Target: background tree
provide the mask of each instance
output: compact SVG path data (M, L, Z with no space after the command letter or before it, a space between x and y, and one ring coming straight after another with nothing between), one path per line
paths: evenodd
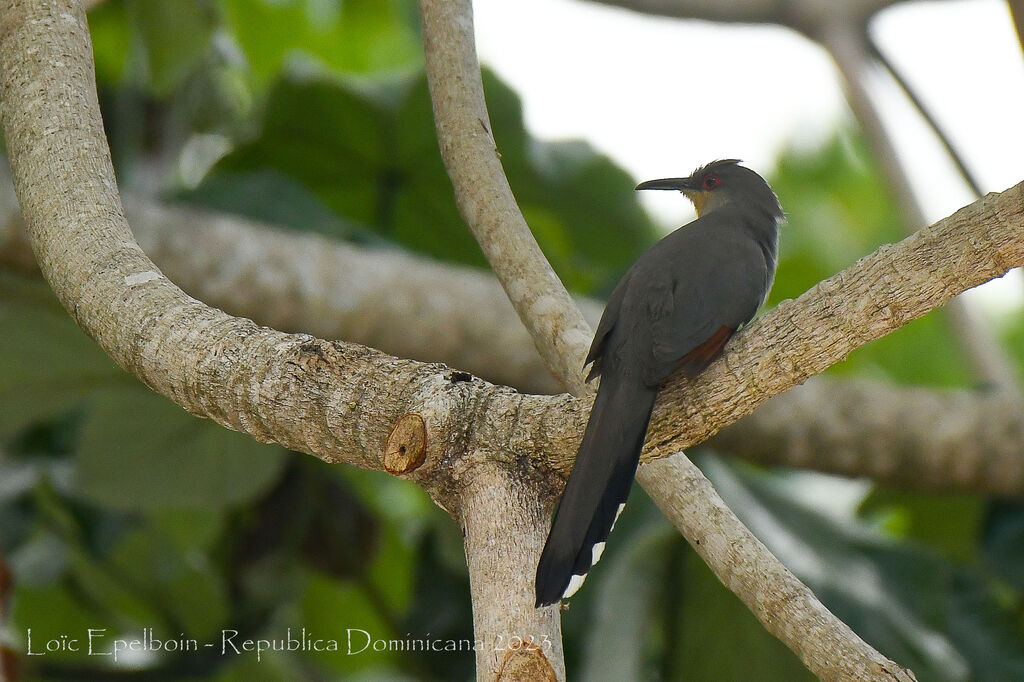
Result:
M356 341L402 357L443 361L487 379L532 391L558 391L496 284L466 267L486 264L457 210L437 145L415 9L409 2L349 2L325 18L314 3L102 3L89 14L104 119L133 228L168 277L199 299L280 329ZM36 276L15 217L3 237L0 277L0 517L6 651L26 679L109 679L109 661L69 653L24 657L27 627L38 641L92 627L127 636L152 627L156 636L215 639L228 627L250 638L280 639L288 626L343 640L349 627L382 639L473 639L466 565L457 525L415 485L374 471L326 464L195 419L121 370L79 331ZM929 315L858 351L834 373L837 378L785 394L718 434L697 459L729 505L857 634L925 679L1012 679L1023 673L1020 504L1022 426L1015 399L971 390L971 363L948 351L956 343L941 320ZM765 679L809 676L802 665L713 576L647 499L637 494L604 563L563 619L567 671L584 679L740 678L753 668ZM576 293L601 298L655 234L629 190L633 180L583 143L545 143L529 138L513 91L484 72L491 131L519 206L558 276ZM902 237L901 219L858 131L845 130L815 155L786 154L773 181L791 217L772 304L799 294L882 244ZM357 656L312 651L221 657L219 649L198 654L149 653L116 670L119 677L221 679L355 677L466 678L474 673L471 653L367 651ZM719 458L714 451L916 484L917 492L760 468ZM961 389L941 391L844 382L841 375ZM816 510L809 488L847 497L841 512ZM547 495L573 449L570 434L546 474ZM823 250L817 226L824 211L843 242ZM380 449L392 423L376 423L360 437ZM1004 346L1020 358L1021 332L1009 324ZM580 401L561 400L559 411L582 424ZM313 345L305 356L329 362L330 347ZM691 427L661 430L688 445ZM2 40L11 41L14 11L7 7ZM453 385L472 378L448 370ZM237 216L289 231L272 232ZM600 305L582 302L591 318Z

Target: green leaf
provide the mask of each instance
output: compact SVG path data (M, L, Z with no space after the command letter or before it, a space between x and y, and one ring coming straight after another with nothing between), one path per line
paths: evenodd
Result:
M97 83L102 84L116 83L121 80L126 64L131 42L131 34L126 17L124 3L118 0L112 0L95 5L88 13L89 30L93 48Z
M362 74L414 67L423 62L414 11L406 0L347 0L337 3L314 0L227 0L226 4L229 23L233 32L246 54L255 75L263 82L268 82L278 73L285 58L292 52L300 51L315 58L329 68L337 71Z
M387 524L380 535L380 543L368 574L369 580L377 597L387 605L388 613L397 616L402 616L408 611L412 598L416 557L414 549L393 525Z
M136 36L139 53L136 63L145 70L145 80L156 94L165 95L174 89L200 61L219 22L218 11L211 0L162 0L158 2L130 2L126 4L129 20Z
M924 543L944 553L948 558L971 562L977 554L976 539L985 509L985 503L974 495L932 494L912 490L875 487L864 500L858 512L866 520L880 522L897 537L909 537Z
M351 467L334 469L352 488L359 500L370 509L382 520L389 523L402 530L403 538L410 543L417 541L428 527L451 523L451 519L437 508L423 490L408 481L399 479L381 472Z
M70 551L72 580L81 594L81 598L87 603L91 601L107 611L117 621L117 625L122 628L134 628L151 627L158 631L170 631L170 625L157 608L136 590L136 586L125 582L105 564L95 558L82 547L70 547Z
M980 539L983 556L990 567L1003 579L1014 585L1018 591L1024 592L1024 502L1016 500L1002 500L993 502L984 523Z
M539 171L539 192L525 188L521 193L526 207L541 201L558 217L564 228L561 247L554 239L541 240L544 232L538 233L538 240L552 259L552 264L575 291L609 294L622 275L641 253L657 240L653 225L638 203L632 178L609 159L582 141L535 144L533 157Z
M763 627L744 604L721 583L695 552L686 553L683 587L678 602L670 602L665 606L679 610L681 643L675 646L669 641L667 654L676 670L688 680L742 680L755 679L765 682L775 681L784 682L815 679L797 657Z
M76 487L80 494L100 504L121 509L149 509L176 508L221 509L238 505L261 493L276 479L282 464L283 452L280 448L257 443L248 436L228 430L212 422L198 419L159 395L140 387L117 391L104 391L97 395L83 427L81 444L76 467Z
M406 178L394 196L390 224L381 226L384 233L406 247L441 260L485 267L486 262L478 245L461 219L452 195L451 185L446 176L418 174Z
M460 217L438 148L426 78L421 72L409 79L381 82L383 90L350 80L292 71L273 86L260 134L222 159L201 186L187 198L208 203L211 196L227 196L239 178L258 178L261 197L243 209L249 216L280 221L280 205L289 205L290 185L301 186L343 221L364 225L381 237L442 260L486 266L481 251ZM632 191L632 178L584 142L541 144L531 141L523 125L522 106L516 93L485 69L483 79L492 130L481 120L481 132L491 132L511 185L539 243L569 287L582 292L609 291L637 255L654 241L654 229ZM314 215L308 224L328 222Z
M751 467L731 466L711 457L701 461L701 466L723 498L765 545L810 587L831 611L882 653L913 669L922 679L957 680L967 679L972 667L949 633L949 596L954 590L954 566L933 552L908 544L899 544L880 535L876 530L835 510L828 514L819 513L795 498L794 492L802 487L798 476L771 476L760 473Z
M622 544L601 565L601 572L591 578L596 584L590 586L592 601L580 679L625 682L647 678L647 646L655 620L656 605L660 602L666 552L677 537L664 520L655 518L650 520L626 538L617 538Z
M9 557L10 567L18 577L18 582L30 585L45 585L53 583L65 574L68 564L68 549L63 539L53 532L40 529L19 546Z
M15 651L27 652L29 628L31 628L32 648L34 652L45 651L46 641L53 639L60 639L62 635L80 640L83 651L58 651L46 655L54 660L83 662L87 660L88 630L107 628L109 633L116 624L106 612L88 607L79 590L64 582L44 587L32 586L15 581L13 597L11 601L10 624L11 637L16 640Z
M958 576L952 591L950 613L950 634L971 662L972 679L981 682L998 682L1024 679L1024 639L1020 628L1018 607L1016 623L1013 614L1006 609L992 590L967 576Z
M163 636L172 636L184 631L186 638L213 639L226 624L229 612L226 590L213 567L200 555L191 550L187 554L170 539L154 529L147 527L129 533L117 544L109 560L112 570L135 592L157 607L167 617L171 630Z
M296 680L308 678L309 673L308 664L299 656L274 655L258 661L255 654L241 656L236 656L226 665L218 666L216 674L211 677L200 678L212 682L251 682L256 679L262 682L292 682Z
M339 673L351 673L359 670L389 668L401 660L402 652L374 649L374 643L407 636L394 632L364 589L352 583L334 581L314 573L310 578L306 592L302 600L302 622L309 632L318 637L337 640L339 651L311 652L310 657Z
M125 374L75 324L42 281L25 279L0 271L0 398L0 440L41 421L54 417L80 404L95 388L126 383Z
M149 518L152 528L182 553L191 553L197 550L209 551L216 548L221 541L226 522L224 513L219 510L197 509L162 509L151 513Z
M391 153L391 122L389 113L364 95L328 78L292 75L278 81L270 94L260 135L224 157L215 167L214 172L222 171L242 173L271 168L299 182L337 213L357 222L372 224L378 219L380 182L387 170Z
M337 238L356 238L364 242L369 231L364 227L342 218L302 184L277 170L266 168L250 171L217 173L205 179L196 190L180 195L182 199L192 204L245 216L277 226L327 235Z

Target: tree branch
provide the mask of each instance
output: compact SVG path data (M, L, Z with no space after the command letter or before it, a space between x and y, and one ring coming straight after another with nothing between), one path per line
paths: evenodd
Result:
M946 153L955 166L961 177L970 188L976 198L984 194L979 181L967 167L964 160L953 145L952 140L916 90L897 67L885 54L869 34L865 34L865 39L871 55L889 74L936 136Z
M766 628L796 653L809 670L822 679L855 682L866 680L915 680L913 672L883 657L821 604L810 590L793 575L734 515L701 472L685 458L667 457L642 467L640 478L658 506L714 571L719 580L737 595ZM692 520L710 513L705 522L696 525Z
M203 211L169 208L139 199L126 200L126 211L139 242L166 275L190 294L229 313L249 317L276 328L302 329L326 338L341 338L423 360L440 361L522 390L552 392L558 389L497 282L485 272L391 251L366 249L315 236L268 228L234 216ZM1024 494L1024 414L999 392L914 388L876 382L818 379L775 396L749 415L724 427L706 443L724 452L768 465L798 467L932 490L1004 495ZM0 178L0 227L0 262L27 268L36 266L6 181ZM558 433L559 444L542 442L518 454L542 462L541 452L574 451L582 426L577 409L546 419L547 430L530 432L534 440ZM589 320L600 315L600 303L586 298L575 299ZM568 460L552 465L564 477Z
M1024 496L1024 412L997 392L912 388L867 381L844 381L819 378L770 399L749 415L713 436L705 443L716 450L764 464L804 468L855 477L865 477L906 488L990 495Z
M0 112L25 225L43 275L77 322L120 365L192 413L250 435L325 459L411 476L447 508L453 507L450 460L462 454L465 418L482 413L484 405L501 404L533 416L522 395L478 381L463 381L443 367L398 359L361 346L261 328L249 320L231 317L184 294L144 255L125 223L99 114L86 21L78 3L43 1L7 3L0 18ZM534 415L532 428L542 424Z
M469 570L477 646L476 655L478 679L513 681L563 680L565 675L558 609L533 609L533 571L509 570L533 565L543 546L546 535L548 510L536 493L542 482L510 472L509 468L491 462L475 469L465 484L459 514L464 523L466 557ZM504 608L491 608L497 604Z
M832 0L728 0L716 2L703 2L699 0L590 0L595 3L614 6L649 15L683 19L694 19L725 23L756 24L775 24L788 27L810 36L819 32L822 25L833 20L837 13L841 13L847 26L852 30L865 25L868 19L876 13L906 0L846 0L838 4Z
M1007 0L1007 2L1014 25L1020 46L1024 51L1024 0Z
M420 0L427 73L441 153L454 188L456 202L462 216L483 251L512 304L536 344L542 358L560 383L576 396L586 393L581 363L589 347L591 332L582 316L544 256L524 220L505 177L491 131L474 43L472 9L469 0Z
M588 393L581 370L591 331L539 248L520 211L506 179L491 132L474 42L471 0L419 0L427 75L441 154L455 190L456 205L548 367L560 384L579 397ZM541 678L564 679L564 664L557 608L533 609L532 578L548 523L544 509L550 511L552 487L536 484L523 493L523 482L509 470L493 472L483 491L470 484L464 488L462 519L471 574L476 574L473 590L474 625L477 639L488 643L514 637L519 641L541 641L554 643L546 659L547 668L540 671L532 664L518 665L528 653L514 653L515 663L509 668L493 654L477 652L477 679L533 680L542 671ZM510 517L508 512L528 500L537 513ZM501 590L501 584L527 589ZM482 534L486 541L472 542ZM534 611L527 619L521 615Z

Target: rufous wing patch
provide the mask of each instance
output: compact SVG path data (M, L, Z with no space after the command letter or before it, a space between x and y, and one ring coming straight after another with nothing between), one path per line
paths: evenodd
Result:
M677 365L677 370L681 371L687 378L694 378L710 365L721 353L729 339L733 336L736 330L727 326L720 326L710 337L683 356Z

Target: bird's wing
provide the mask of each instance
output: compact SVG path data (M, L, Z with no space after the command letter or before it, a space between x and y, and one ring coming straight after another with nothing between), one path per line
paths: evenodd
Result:
M584 364L584 367L590 363L594 364L587 378L588 382L601 374L601 360L606 348L608 337L617 324L623 299L633 272L632 268L623 277L613 291L606 305Z
M750 320L763 300L769 281L767 264L759 247L749 240L732 240L719 233L714 240L700 240L701 252L675 253L675 267L662 269L671 274L658 276L643 296L653 302L648 306L651 322L648 351L644 356L643 378L650 383L661 382L684 362L688 375L695 375L714 359L731 336L740 326ZM681 243L681 248L691 244Z

